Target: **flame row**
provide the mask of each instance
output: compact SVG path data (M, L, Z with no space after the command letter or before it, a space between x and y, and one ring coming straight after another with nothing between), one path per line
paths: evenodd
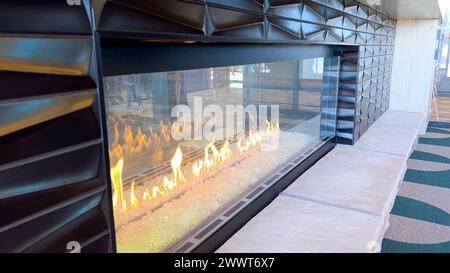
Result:
M122 144L119 143L119 139L120 135L119 131L119 127L117 123L114 124L114 136L113 147L109 150L109 154L114 158L118 159L123 158L124 154L128 154L132 155L137 154L155 144L158 145L165 143L170 143L172 140L171 134L182 134L185 125L181 126L175 123L171 125L166 124L162 121L160 121L159 128L159 134L155 132L152 127L148 127L148 132L143 134L143 130L140 126L135 136L130 125L125 125L123 133L124 143Z
M154 186L150 189L144 189L143 194L141 199L137 198L135 192L135 181L132 181L130 192L130 202L131 208L137 209L143 204L149 201L168 194L175 190L179 184L186 184L187 181L182 172L181 167L183 163L183 154L181 148L178 146L170 162L172 170L172 178L163 177L162 185ZM228 140L225 141L221 148L217 148L215 144L215 139L205 146L204 151L204 155L202 159L195 160L192 164L192 178L196 178L229 160L233 157L231 146ZM255 148L265 142L269 141L275 136L279 134L279 126L274 127L271 122L266 121L267 128L265 132L259 131L254 133L250 131L248 138L240 138L237 142L237 152L241 155L247 152L252 148ZM127 202L124 194L122 176L124 165L123 156L118 161L116 165L111 168L111 176L113 188L113 205L115 213L118 210L126 213L128 209Z

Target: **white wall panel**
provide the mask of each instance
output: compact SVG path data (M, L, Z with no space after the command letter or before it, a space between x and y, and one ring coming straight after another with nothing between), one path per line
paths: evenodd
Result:
M390 109L398 111L418 112L428 114L430 100L435 67L434 54L436 43L436 33L438 24L438 20L401 20L397 21L397 25L395 45L390 97Z

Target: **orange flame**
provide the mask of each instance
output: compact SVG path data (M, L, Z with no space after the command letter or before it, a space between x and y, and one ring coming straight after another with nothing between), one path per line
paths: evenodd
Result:
M133 181L131 187L130 196L130 200L132 207L136 208L139 207L139 202L135 195L134 191L135 185L135 181Z
M162 138L164 141L169 142L171 141L170 129L170 126L165 124L163 121L161 121L159 127L160 125L160 130Z
M182 172L181 168L183 161L183 154L181 148L178 146L170 162L173 175L171 179L164 175L161 187L157 185L152 187L151 190L147 189L143 189L142 199L141 203L135 195L135 181L132 182L130 193L130 207L134 209L139 208L143 203L169 194L177 188L179 182L186 183L187 181ZM192 167L192 175L194 178L199 176L213 168L217 165L231 159L233 155L230 143L227 139L219 150L215 145L215 138L204 147L204 157L193 162ZM167 139L164 135L169 132L169 127L161 121L160 126L162 135L162 139L149 127L150 136L144 135L139 127L138 131L135 138L130 128L127 124L124 131L125 145L130 145L124 147L132 147L136 150L140 149L145 146L151 144L152 140L157 142L166 141ZM239 138L236 144L237 149L240 154L246 153L250 148L254 148L266 141L270 141L270 139L279 133L279 125L273 126L272 122L266 121L266 131L249 132L248 138ZM124 165L123 157L121 157L117 164L111 168L110 174L113 186L113 206L115 211L121 207L123 213L127 213L127 203L124 195L122 181L122 173ZM121 149L120 145L118 145L117 154Z
M131 154L131 155L139 153L144 150L152 146L153 142L157 144L165 143L169 143L172 141L172 137L170 133L170 126L161 121L159 125L159 133L154 132L152 127L148 127L148 132L144 132L144 130L139 127L137 133L134 135L130 125L125 125L123 132L124 143L122 144L119 143L120 135L118 122L114 123L114 137L112 141L113 146L109 151L112 158L117 159L123 158L125 154L126 155Z
M183 159L181 150L179 146L178 147L174 155L171 160L171 165L173 172L173 177L174 183L176 186L177 180L180 180L182 182L186 182L186 180L183 175L181 169L182 159Z
M227 160L231 159L232 155L232 153L230 145L228 140L226 140L223 145L221 149L220 150L220 154L221 162L223 162Z
M203 171L207 171L218 164L218 163L222 163L227 160L231 159L232 155L231 147L228 140L225 141L222 147L218 150L214 144L215 140L207 144L204 150L204 158L194 161L192 166L192 170L194 177L198 177ZM210 150L212 156L210 158Z
M123 159L121 158L118 162L110 171L111 178L113 185L113 206L115 209L119 203L121 205L124 212L126 211L126 202L123 195L122 175L123 165Z
M145 190L143 194L143 201L149 201L150 199L150 195L148 190Z

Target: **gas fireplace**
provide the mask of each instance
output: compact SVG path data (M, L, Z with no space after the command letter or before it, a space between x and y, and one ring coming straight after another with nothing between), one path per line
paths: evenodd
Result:
M262 209L271 200L257 201L284 179L283 188L296 178L289 175L325 145L335 140L339 67L340 59L335 49L324 46L316 51L309 49L307 55L303 46L288 46L285 51L270 46L258 45L249 58L244 45L235 47L215 45L200 46L179 44L171 57L161 53L164 46L147 49L145 57L140 55L138 50L125 62L132 62L134 56L153 59L147 68L141 61L136 69L127 70L128 65L107 72L103 80L109 150L112 201L117 252L150 252L191 251L209 245L205 249L212 250L227 238L225 234L218 239L213 237L223 229L236 230L258 210ZM246 208L256 204L259 208L245 215ZM115 51L110 51L111 57L121 60ZM241 219L237 225L232 219Z

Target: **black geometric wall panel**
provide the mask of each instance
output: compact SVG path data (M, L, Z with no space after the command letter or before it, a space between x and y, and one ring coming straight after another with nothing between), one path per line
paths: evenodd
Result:
M171 21L176 22L180 24L185 25L198 30L202 30L204 22L205 10L203 5L203 1L190 1L168 0L155 0L151 1L143 0L116 0L115 2L121 3L132 7L153 15L157 16L161 15Z
M314 43L345 44L360 45L359 52L345 52L346 56L355 55L351 58L345 57L342 61L344 78L341 82L341 97L338 133L340 142L353 144L388 107L391 66L395 33L395 21L371 8L352 0L241 0L237 1L215 0L175 0L157 1L121 0L119 1L106 1L105 7L96 17L100 17L99 31L111 33L130 32L142 32L150 36L158 38L207 41L246 42L270 41L274 42L293 41L309 41ZM349 78L350 69L355 69L355 77ZM359 102L365 103L362 108L357 106Z
M221 6L226 8L230 8L244 10L249 11L247 12L262 14L264 13L264 4L265 0L235 0L231 1L227 0L206 0L208 1L203 1L205 2L209 5L213 4L216 6ZM289 0L276 0L272 2L286 3L289 2ZM294 2L291 0L290 1L290 2Z
M92 31L86 10L83 6L76 8L69 8L67 1L43 0L22 0L18 1L1 1L0 6L0 33L44 34L54 34L87 35L91 35Z
M47 251L64 253L68 241L80 241L84 252L97 252L114 251L114 238L109 195L104 193L110 191L108 163L102 129L102 111L100 105L102 79L97 64L101 48L98 37L132 38L136 37L168 42L277 43L352 45L342 50L338 110L338 139L343 143L354 144L388 108L396 21L354 0L83 0L80 6L68 6L66 1L44 0L0 1L0 80L2 84L0 95L0 182L0 209L3 213L0 219L0 251L23 252Z
M277 17L267 16L268 24L268 29L267 38L275 40L297 40L301 39L302 35L302 23L300 22L289 20L282 18Z
M272 3L276 1L271 1L271 5L267 11L267 15L273 15L278 17L282 17L292 19L294 20L303 18L302 17L302 4L298 1L285 1L281 3Z
M210 23L209 27L204 27L207 29L211 29L210 35L215 36L221 36L240 37L254 39L262 39L265 37L264 26L264 14L249 13L238 10L225 9L220 7L209 6L207 7L208 17L206 21Z
M107 2L103 8L103 12L110 15L108 16L103 16L100 25L103 29L125 31L132 30L136 32L142 32L149 31L155 33L176 33L192 35L193 34L203 34L203 30L184 24L151 14L146 11L129 7L129 6L123 4L112 2Z

